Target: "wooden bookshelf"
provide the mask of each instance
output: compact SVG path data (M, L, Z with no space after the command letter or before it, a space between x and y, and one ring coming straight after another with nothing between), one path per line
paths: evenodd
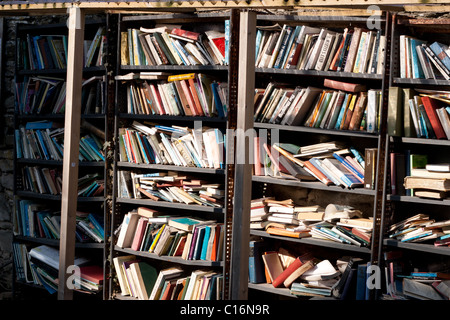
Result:
M215 167L189 166L157 163L153 160L149 163L135 163L129 159L121 159L116 147L114 166L114 182L112 231L121 224L124 215L131 210L141 207L151 208L174 216L188 216L225 223L226 207L213 207L213 206L164 201L154 201L143 196L137 199L120 197L117 192L119 175L119 171L125 171L145 173L154 172L175 172L181 175L218 183L225 187L227 182L227 171L225 166L219 168ZM195 116L167 114L145 114L129 113L127 109L128 103L124 87L133 82L116 80L116 89L115 136L119 138L119 128L131 128L131 124L136 121L144 125L151 123L148 127L158 124L166 126L181 126L192 128L194 121L199 121L203 126L225 130L229 123L228 117L220 117L216 114ZM117 32L119 42L122 33L132 29L151 28L156 24L161 25L181 25L181 29L201 33L210 29L223 32L225 19L230 19L229 13L207 14L200 13L190 14L133 15L120 14ZM164 255L160 256L152 252L139 251L111 246L111 257L133 255L160 271L168 266L179 266L191 270L202 269L206 268L219 274L224 273L226 263L224 257L219 261L190 260ZM229 66L217 64L213 65L186 65L182 64L144 65L131 64L125 65L121 63L121 53L118 47L117 55L116 74L121 75L130 73L149 72L164 72L171 75L194 73L202 73L224 82L227 80ZM127 299L136 300L137 298L118 294L120 288L112 284L109 295L109 299ZM225 298L227 283L224 282L223 297ZM112 243L116 244L117 236L112 236ZM149 83L158 83L152 80L143 80ZM163 79L160 83L169 83ZM112 279L117 276L114 273ZM150 61L147 56L146 62Z
M45 159L46 158L35 159L31 157L26 158L24 153L19 153L24 145L15 145L14 175L15 175L14 193L16 204L16 209L20 215L19 201L28 200L47 208L48 212L53 215L57 213L64 220L62 204L67 195L65 191L55 195L48 193L39 193L23 189L22 171L23 167L53 168L61 171L61 178L64 165L63 160ZM20 244L27 244L29 249L42 245L60 249L62 259L70 256L70 252L85 253L89 255L92 263L100 262L106 275L108 265L103 263L108 251L107 241L97 242L93 239L89 242L74 241L73 245L63 240L69 232L60 231L60 237L56 238L49 233L32 236L23 236L21 228L23 223L22 219L13 219L21 224L17 227L19 231L14 236L13 242ZM48 109L41 113L31 112L24 112L18 105L14 114L15 129L32 122L49 121L58 125L64 126L67 115L63 113L51 113L56 101L56 96L49 98ZM65 24L51 24L36 27L18 24L16 32L17 36L16 42L21 49L27 37L38 36L50 42L48 35L57 37L68 36L68 30ZM23 83L31 78L42 79L48 77L66 80L68 68L40 68L32 69L24 67L24 54L18 54L16 64L16 83ZM106 199L109 192L108 187L97 197L75 197L75 210L90 212L96 212L104 221L103 229L107 240L108 232L109 218ZM81 120L93 123L105 133L104 140L111 139L109 124L111 118L105 106L101 113L80 115ZM110 164L109 158L104 161L95 162L87 161L79 161L80 172L98 172L105 180L108 185L107 169ZM102 65L82 68L81 73L85 79L95 76L106 78L109 69ZM86 24L85 40L92 40L98 27L107 25L107 18L93 22L89 20ZM51 59L56 65L55 55L49 51L45 51L42 58ZM95 296L105 297L103 288ZM107 89L105 85L104 98L107 99ZM70 143L66 140L66 148L69 149ZM108 105L108 101L104 99L104 106ZM22 97L16 96L17 100L21 101ZM105 58L108 54L104 50ZM70 98L66 101L69 105ZM74 142L75 147L79 144ZM77 183L73 184L76 189ZM107 292L107 285L104 288ZM42 285L38 285L44 290ZM70 294L64 298L69 298Z

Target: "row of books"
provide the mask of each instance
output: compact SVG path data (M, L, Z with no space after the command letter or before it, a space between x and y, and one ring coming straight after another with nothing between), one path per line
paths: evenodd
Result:
M400 78L427 79L450 79L450 53L448 49L448 45L435 41L434 42L423 40L407 35L399 35L399 56Z
M35 202L30 200L19 200L15 215L16 228L15 233L18 235L37 238L60 239L60 230L61 218L59 212L50 210L47 206L42 203ZM77 211L76 224L76 239L80 242L98 242L100 243L104 241L104 222L102 217L98 214L92 213L88 213Z
M149 65L153 66L164 65L184 65L188 66L203 65L223 65L227 63L228 55L226 52L226 37L225 32L214 30L210 30L200 33L183 29L181 25L170 25L158 26L154 28L130 28L126 31L121 32L121 65ZM225 24L229 23L228 19Z
M63 114L65 111L66 87L66 80L61 78L39 76L31 77L25 76L22 81L15 82L16 98L16 109L18 113L22 115L33 114ZM83 80L82 86L82 93L81 114L98 114L105 113L106 107L106 85L104 76L94 76Z
M201 73L192 73L173 75L163 72L142 72L138 74L133 73L115 77L116 80L126 81L127 113L132 114L163 115L222 117L227 117L228 94L228 86L226 82ZM157 82L148 80L162 80ZM131 79L136 79L132 81L127 81Z
M331 297L342 300L368 300L369 296L366 284L367 276L367 264L362 259L348 256L337 259L335 265L328 259L321 259L316 257L310 252L298 254L284 248L275 249L263 240L258 239L249 241L252 254L249 258L249 282L257 284L260 283L268 283L277 288L288 288L292 295L306 297Z
M386 293L382 295L381 299L386 300L449 300L450 296L450 274L446 265L442 263L436 263L432 264L425 261L412 260L404 255L402 251L395 250L384 253L385 276L385 281Z
M117 239L116 246L123 248L130 248L133 250L154 253L160 256L180 257L182 259L189 260L219 261L222 259L223 239L223 223L218 223L214 220L205 220L191 217L169 216L155 210L139 207L137 210L129 212L124 216Z
M21 169L22 173L22 182L23 186L22 190L33 192L39 194L60 195L62 191L62 173L60 169L53 169L45 167L33 166L25 166ZM78 179L78 197L89 197L102 196L104 188L104 181L97 172L93 174L88 174Z
M305 88L298 86L294 88L290 88L285 85L272 82L264 89L255 89L255 110L254 121L272 123L276 124L340 130L364 131L372 133L378 131L382 100L380 89L372 89L365 91L365 86L361 85L346 83L334 80L325 79L324 86L335 89L333 90L318 88L309 86Z
M140 259L133 255L114 257L113 261L122 296L130 296L140 300L219 300L223 299L222 289L223 287L223 275L214 271L196 270L188 273L179 267L164 268L159 271L147 262Z
M369 247L371 242L371 232L373 228L373 223L372 219L362 218L362 212L350 206L344 205L330 204L323 208L317 205L307 206L300 206L295 204L292 199L278 200L271 198L253 199L251 204L250 221L250 229L264 229L268 234L278 235L296 238L302 238L309 237L365 247Z
M437 221L426 214L417 214L401 221L393 224L387 230L389 238L404 242L433 242L435 246L450 246L450 220L443 220Z
M53 160L62 161L64 154L64 128L54 128L52 121L45 121L43 122L29 122L15 130L16 148L17 158L32 159ZM79 148L79 161L105 161L103 147L104 140L91 133L83 135L80 139Z
M13 242L14 258L14 262L16 273L16 280L28 283L43 286L49 293L53 294L57 292L58 288L59 250L55 248L45 245L34 247L28 247L27 244ZM89 293L93 293L100 292L103 287L103 270L101 266L92 263L88 258L81 256L75 256L74 261L74 266L79 268L79 277L74 277L73 289L78 292Z
M130 128L119 128L119 139L120 161L151 164L151 163L192 167L220 169L224 167L224 160L225 148L224 137L222 133L219 129L213 129L203 128L200 130L185 128L181 128L176 126L167 127L158 125L154 126L147 126L134 120Z
M450 101L450 92L424 89L405 89L397 87L389 87L388 131L390 135L434 139L450 139L450 108L447 103Z
M224 204L223 199L225 194L223 187L220 183L212 183L205 180L187 176L182 176L177 172L136 173L136 172L121 170L118 175L118 193L120 198L143 199L149 199L153 201L162 201L192 205L200 205L209 206L215 208L222 208Z
M264 138L256 137L254 144L254 175L259 176L271 176L276 178L295 179L302 181L319 181L326 185L333 185L340 186L344 188L353 188L364 187L369 189L373 189L375 180L376 168L377 148L366 148L363 156L359 151L352 147L347 148L341 143L333 141L305 146L300 147L296 145L288 143L276 143L271 146L264 141Z
M257 27L255 65L260 68L292 69L326 71L338 71L360 73L381 74L383 70L386 45L386 39L381 30L367 30L357 27L336 31L330 29L303 25L296 26L278 25L267 27Z
M17 37L17 59L18 69L29 70L66 69L67 65L67 35L35 35L28 34ZM93 40L84 40L84 50L83 55L84 67L97 66L101 66L104 62L104 55L106 48L106 41L105 28L101 25L97 30Z

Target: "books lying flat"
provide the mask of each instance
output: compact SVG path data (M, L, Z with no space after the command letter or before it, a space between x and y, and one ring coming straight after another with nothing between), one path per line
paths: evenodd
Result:
M429 178L415 177L409 176L404 178L404 184L406 189L428 189L440 191L450 191L450 179L442 178Z

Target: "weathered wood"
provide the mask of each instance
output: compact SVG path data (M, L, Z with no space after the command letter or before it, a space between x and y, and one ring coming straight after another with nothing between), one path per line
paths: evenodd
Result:
M15 14L64 14L68 8L75 6L85 10L86 15L87 14L104 12L110 10L117 12L117 10L124 11L138 12L153 11L165 11L172 12L195 11L205 9L216 9L220 10L225 8L254 9L275 9L279 8L283 9L294 8L332 7L341 8L349 7L362 9L366 8L370 5L377 5L384 10L390 5L397 5L391 9L398 12L400 6L404 6L407 11L430 11L443 12L448 11L448 5L446 9L440 9L439 6L450 4L450 0L427 0L427 5L423 4L423 0L372 0L369 4L367 0L265 0L231 1L130 1L124 2L120 1L104 2L90 1L70 2L55 2L47 3L39 2L5 1L0 2L0 11L2 15Z
M79 53L82 52L84 37L84 14L82 10L76 7L69 8L68 39L67 84L66 95L65 114L64 147L62 189L60 249L58 299L61 300L69 300L73 298L73 288L68 288L67 283L68 278L73 275L71 270L67 269L74 264L75 250L75 241L77 198L78 165L80 130L82 81L83 61L83 55Z
M235 186L234 195L234 202L231 267L230 280L230 298L233 300L243 300L247 299L248 293L248 267L249 245L250 221L250 208L252 184L252 162L250 162L249 156L252 152L253 138L251 132L253 132L253 95L255 83L255 48L254 44L256 40L256 12L242 11L240 17L239 62L238 103L236 137L235 175L234 182Z

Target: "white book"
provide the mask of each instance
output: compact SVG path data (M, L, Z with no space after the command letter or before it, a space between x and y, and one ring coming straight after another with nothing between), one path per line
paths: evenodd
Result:
M328 57L335 41L336 39L336 34L332 33L327 33L323 42L323 44L321 47L319 55L314 68L315 70L320 71L325 70L325 66L328 60Z
M375 132L377 117L378 96L378 91L373 89L369 89L368 92L367 112L366 117L367 132L371 133Z

